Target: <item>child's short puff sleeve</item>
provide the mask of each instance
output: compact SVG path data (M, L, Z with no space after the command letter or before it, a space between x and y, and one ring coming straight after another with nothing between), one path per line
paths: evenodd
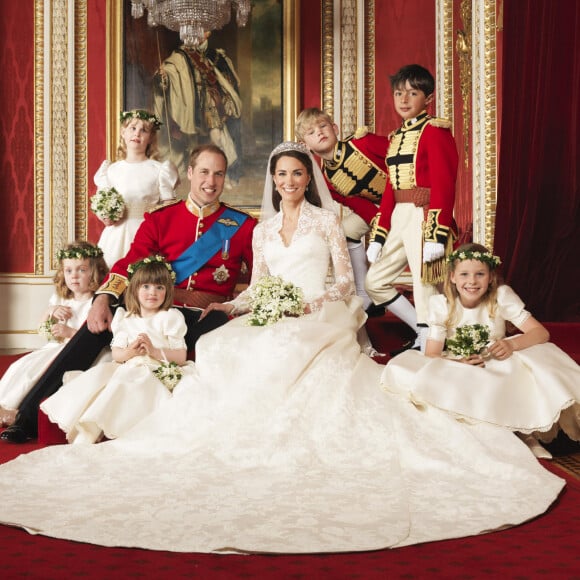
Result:
M159 197L160 201L166 201L175 199L175 188L179 182L179 177L177 169L171 161L168 160L161 163L159 171Z
M98 189L103 189L107 188L111 186L108 177L108 170L111 164L110 160L104 160L94 176L94 182Z
M523 302L519 296L514 292L512 288L507 285L500 285L497 292L498 313L503 319L509 321L517 327L520 328L523 323L531 316L530 312L526 310Z
M113 334L113 338L111 342L111 347L127 348L129 344L129 335L126 328L123 328L123 323L127 314L124 308L118 307L115 313L111 325L111 329Z
M429 330L428 339L440 342L444 342L447 335L447 328L445 324L449 313L449 307L445 296L441 294L431 296L429 303L429 314L428 318Z
M163 333L167 340L169 349L186 349L185 336L187 332L187 326L184 317L180 311L174 308L170 308L170 309L162 313L163 321Z

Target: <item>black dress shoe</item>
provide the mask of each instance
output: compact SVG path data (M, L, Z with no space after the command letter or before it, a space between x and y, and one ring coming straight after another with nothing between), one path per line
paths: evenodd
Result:
M14 424L3 431L0 435L0 440L6 441L12 443L24 443L33 437L20 425Z

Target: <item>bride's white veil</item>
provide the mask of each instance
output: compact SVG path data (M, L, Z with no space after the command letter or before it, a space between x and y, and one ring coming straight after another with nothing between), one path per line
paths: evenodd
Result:
M274 207L272 197L274 186L273 178L270 172L271 161L274 156L287 151L295 151L304 154L310 158L312 165L313 178L321 201L322 207L331 211L335 211L336 204L332 198L320 168L307 147L304 144L292 141L287 141L281 143L273 149L269 157L266 172L263 196L260 217L260 221L273 217L277 212Z

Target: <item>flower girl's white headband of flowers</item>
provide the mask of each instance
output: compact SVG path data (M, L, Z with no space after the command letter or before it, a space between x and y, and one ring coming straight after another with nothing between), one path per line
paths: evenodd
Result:
M476 260L487 264L492 270L496 268L501 264L501 260L499 257L494 255L489 252L474 251L468 250L457 250L449 255L447 258L447 263L452 264L457 260L461 261L468 260Z
M157 116L145 110L139 109L135 109L128 111L122 111L120 114L120 120L122 123L128 120L133 119L139 119L148 122L152 124L155 131L161 127L162 123Z
M176 275L172 267L165 259L162 255L153 255L141 260L133 263L128 266L127 270L129 279L134 275L137 270L147 264L156 263L160 263L164 265L170 273L172 279L175 283Z
M99 258L103 256L103 251L98 246L92 245L88 245L86 246L72 246L58 251L56 256L58 261L61 261L65 259L78 259Z

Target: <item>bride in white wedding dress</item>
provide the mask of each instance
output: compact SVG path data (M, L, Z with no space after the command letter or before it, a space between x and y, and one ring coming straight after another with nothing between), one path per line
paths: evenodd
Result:
M432 407L419 409L403 397L379 390L382 367L363 354L355 337L364 320L360 299L354 296L354 281L344 236L334 212L316 206L330 199L311 157L296 143L283 143L271 154L272 179L267 177L265 214L275 213L256 227L254 238L254 267L250 289L265 274L278 275L303 289L308 313L298 318L287 317L269 327L248 326L244 315L202 337L196 346L195 376L184 379L164 406L120 439L96 445L56 446L21 456L0 468L0 521L40 534L103 545L195 552L320 552L370 550L471 535L519 524L544 512L557 497L565 482L541 467L523 442L507 430L487 425L467 425ZM248 308L248 291L234 301L219 307L240 315Z

